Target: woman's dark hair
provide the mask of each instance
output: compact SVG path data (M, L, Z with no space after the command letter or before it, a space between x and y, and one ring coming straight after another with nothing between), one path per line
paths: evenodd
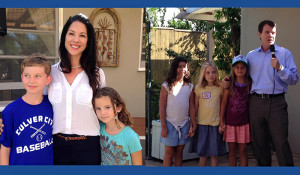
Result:
M97 58L98 52L97 53L96 41L95 32L93 27L89 20L85 15L81 14L76 14L68 19L68 20L64 26L62 31L59 49L60 58L61 60L60 65L62 69L61 71L65 73L70 73L71 71L71 64L69 58L68 52L65 46L65 41L66 35L70 26L73 22L78 21L82 23L86 26L88 39L87 41L87 45L81 56L80 60L80 64L87 75L89 79L89 83L92 88L94 94L96 91L97 87L100 87L99 83L101 82L100 79L99 69L100 67L100 63Z
M172 62L167 76L166 81L168 83L169 91L172 91L172 89L176 82L177 74L177 68L179 67L179 63L182 62L187 63L187 59L183 57L176 57ZM190 83L190 77L189 66L186 74L183 79L184 82L186 83Z

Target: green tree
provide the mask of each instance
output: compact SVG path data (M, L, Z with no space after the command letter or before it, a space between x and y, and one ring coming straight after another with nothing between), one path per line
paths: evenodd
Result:
M222 8L221 10L217 10L216 13L215 18L218 20L210 26L210 28L214 28L213 35L215 46L213 57L216 58L216 63L219 69L223 70L227 73L229 73L230 72L232 59L234 56L239 55L240 51L240 33L241 9L239 8ZM222 23L217 21L223 17L225 17L226 21L226 22Z
M167 26L175 29L179 29L192 30L192 24L187 20L177 19L177 20L173 17L172 19L167 21L168 25Z
M146 19L151 25L151 27L164 27L165 17L166 12L166 8L146 8L146 13L148 14L148 18Z
M206 21L194 20L180 19L176 19L173 17L172 19L167 21L168 25L166 26L168 27L176 29L182 29L194 31L206 31L207 26L207 22Z

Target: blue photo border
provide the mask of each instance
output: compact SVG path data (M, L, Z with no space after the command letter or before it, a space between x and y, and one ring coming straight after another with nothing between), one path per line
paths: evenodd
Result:
M168 175L166 174L175 175L180 175L187 174L194 175L198 174L215 175L258 175L262 174L267 175L267 174L276 175L298 175L300 171L300 167L214 167L216 168L208 167L157 167L135 166L2 166L0 169L1 174L8 175L123 175L121 174L128 175Z
M195 174L220 175L254 175L261 174L268 175L266 174L279 175L298 175L300 172L300 167L241 167L237 168L227 167L217 167L213 168L209 167L157 167L135 166L0 166L0 174L3 175L28 175L86 175L95 174L99 175L116 174L120 175L124 174L133 175L164 175L168 174L175 175L180 175L187 174L191 175ZM283 8L300 7L300 0L274 0L270 1L254 0L111 0L107 1L101 0L24 0L0 0L0 8L81 8L133 8L156 7L239 7L254 8L261 7Z

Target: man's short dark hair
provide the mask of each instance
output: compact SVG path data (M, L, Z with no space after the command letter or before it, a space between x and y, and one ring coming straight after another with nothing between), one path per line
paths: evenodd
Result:
M267 25L271 26L272 28L275 27L276 27L276 23L270 20L265 20L261 22L260 22L258 26L258 32L261 33L262 33L263 29L264 26Z

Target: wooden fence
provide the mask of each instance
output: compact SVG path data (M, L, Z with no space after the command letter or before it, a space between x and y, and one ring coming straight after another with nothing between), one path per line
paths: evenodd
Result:
M151 41L152 45L151 50L151 69L152 73L151 75L153 80L159 84L161 84L165 79L171 62L171 58L166 55L166 49L171 49L178 53L185 52L189 52L193 53L196 48L201 50L205 50L206 40L206 33L202 32L196 32L185 30L179 30L171 28L152 28L151 31ZM197 59L194 55L192 59Z

